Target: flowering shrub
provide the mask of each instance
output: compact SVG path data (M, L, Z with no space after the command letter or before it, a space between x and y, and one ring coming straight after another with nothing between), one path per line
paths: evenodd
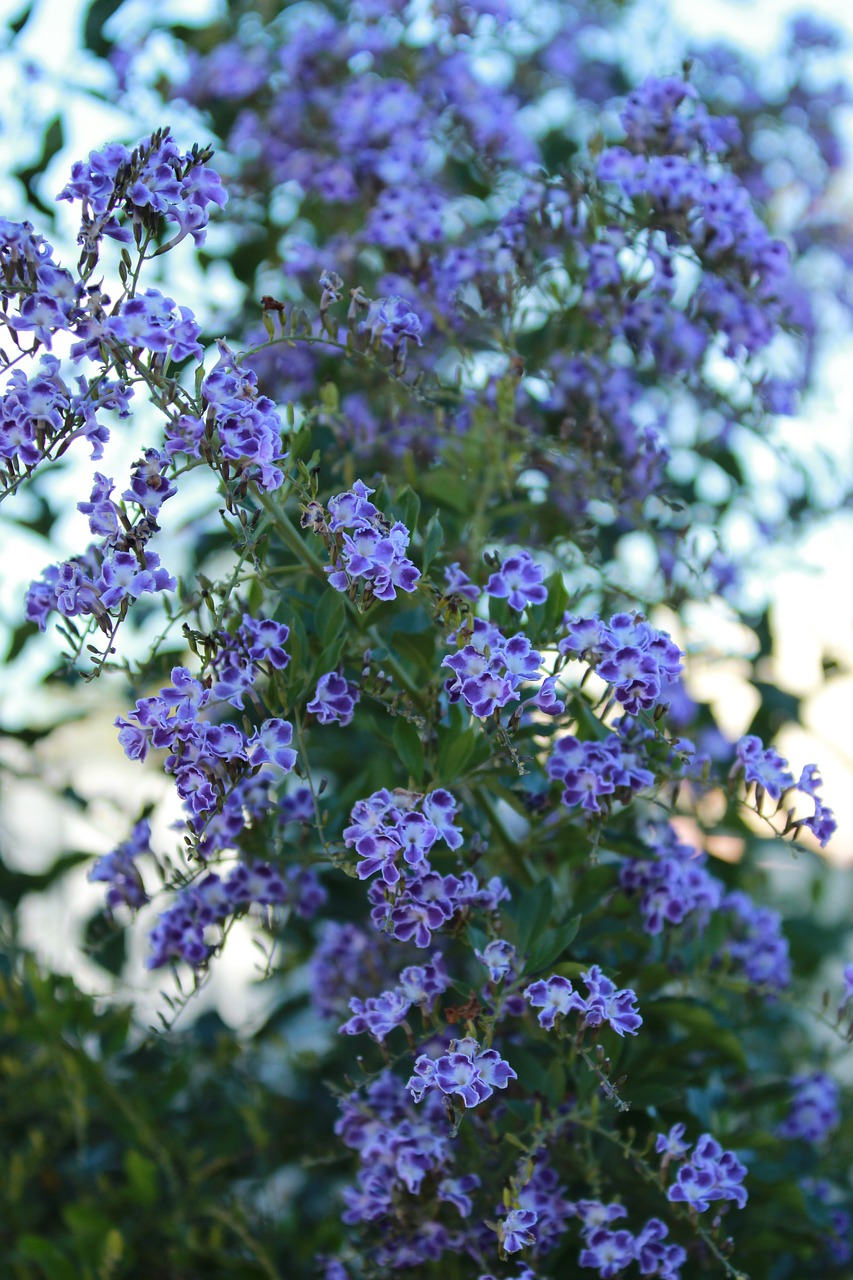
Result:
M708 48L682 73L631 82L607 34L622 20L606 5L552 5L549 30L534 5L302 4L172 31L170 73L156 85L183 129L189 99L194 125L222 142L185 148L159 128L130 147L118 141L73 164L59 196L80 214L75 266L29 222L0 221L3 498L49 493L52 465L86 449L95 470L77 507L95 541L36 580L16 645L64 643L67 671L113 683L128 706L114 721L118 743L133 764L167 780L172 804L129 800L125 836L88 879L103 887L104 909L89 940L93 959L136 930L175 1017L217 970L228 970L231 933L253 931L275 997L251 1043L230 1042L221 1059L251 1099L244 1152L218 1152L212 1123L201 1174L193 1148L149 1172L110 1140L86 1174L83 1142L67 1158L84 1195L123 1177L151 1219L188 1167L202 1183L234 1160L218 1235L60 1215L69 1237L37 1218L5 1241L17 1276L209 1274L543 1280L576 1272L663 1278L841 1276L850 1260L850 1127L839 1063L849 1041L853 971L833 934L832 988L821 1007L814 920L785 919L766 859L803 852L820 875L835 825L815 763L787 761L771 741L786 703L754 673L766 696L748 731L733 742L692 694L688 604L714 597L738 612L739 587L762 538L772 541L806 518L793 490L761 518L748 452L810 391L830 291L836 314L851 306L841 220L817 212L843 159L832 107L845 94L811 90L836 38L810 19L792 26L783 100L765 95L745 57ZM223 338L182 299L178 265L203 244L205 265L228 258L244 304ZM135 1118L129 1046L80 1045L76 1065L120 1091L127 1125L157 1152L157 1120ZM110 49L117 90L132 104L150 73L130 38ZM794 130L810 159L777 191L779 167L762 162ZM110 471L115 433L147 435L127 478ZM290 1101L282 1146L253 1103L268 1092ZM38 1174L39 1139L4 1192L15 1209ZM204 512L177 538L186 494L204 492ZM652 566L629 587L631 547L645 546ZM191 1071L173 1107L196 1108ZM754 533L747 556L735 555L737 527Z

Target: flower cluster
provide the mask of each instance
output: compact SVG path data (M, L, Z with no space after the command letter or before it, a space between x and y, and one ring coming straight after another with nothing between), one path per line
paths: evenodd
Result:
M789 1114L778 1129L779 1136L790 1139L799 1139L816 1146L821 1144L840 1121L840 1092L838 1084L824 1072L815 1072L807 1075L796 1075L791 1082L794 1091Z
M652 786L655 780L653 773L639 764L636 753L628 749L618 735L609 734L602 740L580 741L572 735L564 736L556 741L547 762L548 777L563 783L562 803L569 808L580 807L590 813L599 814L615 800L626 804L635 793Z
M28 222L18 223L2 218L0 222L0 265L3 275L2 291L5 299L11 299L16 308L10 315L5 305L0 312L0 322L6 326L13 344L20 347L20 335L32 334L32 353L40 343L50 350L52 337L56 332L71 331L84 313L85 286L54 260L52 247Z
M760 739L753 735L746 735L738 741L736 748L737 763L735 770L741 772L747 785L755 783L758 803L765 794L778 803L782 802L785 792L792 788L814 800L815 814L805 818L796 818L791 811L787 828L797 834L802 827L809 829L818 839L822 847L826 845L837 827L833 812L823 801L820 792L822 783L817 766L813 764L805 766L796 785L788 762L772 747L765 747Z
M697 90L686 80L672 76L663 78L650 77L634 89L627 97L620 119L630 144L636 152L661 152L665 154L687 154L696 149L704 152L721 153L740 141L740 130L735 117L712 117L700 99Z
M421 966L409 966L401 972L398 983L394 988L384 991L378 996L363 1000L354 996L348 1003L353 1015L339 1029L341 1033L352 1035L366 1033L381 1042L393 1028L404 1021L413 1005L419 1005L425 1012L438 996L448 989L449 979L441 953L435 953L428 964Z
M752 735L748 735L741 738L737 744L736 750L737 758L743 769L744 778L747 784L754 783L764 791L772 800L779 801L784 791L793 786L794 780L787 763L781 755L772 747L765 748L760 739Z
M272 491L280 487L284 479L282 464L286 457L281 448L283 425L275 404L268 396L259 394L256 373L244 367L227 347L220 343L220 360L202 381L201 391L206 410L202 418L192 418L184 414L168 432L166 448L169 453L183 452L198 458L222 458L218 468L227 484L236 479L238 493L251 482L262 490Z
M209 663L216 676L211 692L214 699L226 701L236 708L242 710L244 697L248 696L257 703L256 686L259 674L286 668L291 658L284 647L289 637L289 627L272 619L259 618L243 613L239 624L233 635L220 630L217 635L218 646Z
M200 328L190 308L176 305L175 300L150 287L144 293L123 299L115 313L107 315L100 311L83 319L75 330L76 341L71 348L72 357L78 361L85 357L96 361L104 350L108 350L120 364L134 363L132 353L144 350L162 358L163 366L193 358L199 360L204 354L199 340Z
M449 638L466 638L467 642L457 652L443 659L442 666L449 668L455 675L445 683L445 687L451 702L463 699L470 711L479 718L486 718L519 697L519 689L523 683L536 680L541 666L541 656L524 633L520 632L507 639L496 625L475 617L471 627Z
M354 806L350 816L350 824L343 833L346 846L354 847L361 860L356 871L361 880L379 873L387 886L395 886L401 878L400 861L417 870L430 870L427 855L437 842L441 841L454 851L462 845L462 832L454 823L456 803L450 793L441 789L422 795L398 789L392 793L382 789Z
M451 794L442 788L424 795L398 789L391 793L384 789L355 804L343 839L362 858L356 869L360 880L379 875L368 891L374 926L402 942L412 942L421 949L430 946L432 934L448 925L458 914L477 909L493 911L510 895L498 877L493 877L483 886L472 871L443 875L433 869L428 854L439 841L454 851L462 845L462 833L454 822L456 803Z
M206 964L215 949L211 936L218 931L220 940L222 926L234 914L245 911L254 904L269 907L290 905L301 915L308 917L314 914L326 901L326 893L311 868L290 867L285 877L269 863L257 862L253 864L238 863L224 879L214 872L207 873L201 881L180 891L173 904L162 913L150 934L150 952L145 965L152 970L179 961L197 969Z
M523 995L532 1007L541 1009L538 1019L540 1026L549 1029L554 1028L557 1017L564 1017L573 1011L582 1014L578 1029L597 1028L606 1024L622 1038L626 1033L636 1035L643 1021L636 1008L636 995L632 989L617 989L614 983L605 976L598 965L593 965L581 975L589 993L585 998L574 988L570 980L559 975L554 975L546 980L540 979L525 989Z
M791 971L788 942L783 933L780 913L771 907L759 906L743 891L732 891L722 899L721 908L734 914L734 931L724 947L724 953L742 967L744 974L750 983L773 990L782 990L791 983Z
M414 1072L407 1086L415 1102L420 1102L427 1093L436 1090L452 1098L459 1098L465 1108L472 1108L491 1097L495 1088L505 1089L511 1080L517 1079L516 1073L495 1049L482 1049L474 1038L469 1036L451 1042L448 1052L435 1059L423 1054L416 1059Z
M472 871L445 875L423 869L418 873L406 878L404 888L392 896L382 881L372 884L367 894L372 906L371 918L377 930L386 930L399 941L411 942L420 949L429 946L434 932L451 927L453 920L469 915L474 911L494 912L500 903L510 897L509 892L496 875L483 886Z
M691 91L673 79L648 81L631 94L622 117L629 141L640 154L619 146L606 149L597 162L600 180L618 185L630 201L648 200L669 230L673 241L689 245L706 270L691 311L707 332L721 331L726 337L726 353L732 357L744 350L751 355L766 347L788 316L787 298L792 292L791 264L786 244L772 237L753 206L748 190L733 173L721 171L715 157L739 142L739 127L731 117L712 119L701 104L692 116L678 110L692 99ZM698 355L703 354L708 338L697 326Z
M116 617L123 618L131 602L143 594L175 590L177 582L160 564L159 556L145 547L158 528L157 517L163 503L177 491L165 474L170 460L156 449L149 449L134 465L129 489L123 493L121 506L112 499L113 480L96 471L89 501L78 503L78 509L89 518L90 532L101 535L101 541L91 544L85 553L46 570L41 579L30 586L26 599L27 617L45 631L49 614L55 610L65 618L91 615L106 634L110 633Z
M676 840L670 829L655 844L653 858L628 858L620 868L619 883L627 893L638 896L638 904L646 932L652 935L660 934L665 926L678 926L690 917L698 929L703 929L712 914L719 906L724 893L724 885L706 869L707 855Z
M232 848L247 825L264 817L274 806L270 786L293 769L297 756L291 745L292 725L279 718L268 718L248 735L232 723L214 724L203 715L227 704L209 687L193 677L186 667L175 667L172 672L172 683L155 695L141 698L129 716L116 718L119 740L128 758L143 760L151 749L168 751L163 767L173 778L186 815L186 824L195 839L199 855L207 859L220 850ZM233 701L232 685L226 689Z
M684 1203L697 1213L705 1212L714 1200L732 1200L740 1208L744 1207L748 1199L746 1189L741 1185L748 1171L731 1151L725 1151L707 1132L699 1137L689 1161L679 1166L675 1182L667 1189L667 1197L671 1202ZM661 1146L661 1139L666 1143L666 1135L658 1135L658 1150L666 1150L667 1156L671 1157L668 1148ZM685 1153L690 1150L689 1145L684 1148Z
M613 1224L627 1218L627 1209L617 1201L606 1205L597 1200L581 1200L572 1205L572 1211L581 1221L581 1232L584 1244L578 1259L580 1267L597 1269L603 1280L611 1280L636 1261L642 1276L656 1276L663 1280L680 1280L682 1267L687 1259L686 1251L679 1245L663 1243L669 1234L667 1226L657 1218L651 1218L636 1235L624 1227L612 1229Z
M395 600L398 589L407 593L415 591L421 573L406 555L411 533L401 521L390 523L368 499L374 491L358 480L352 488L331 498L328 505L329 519L325 520L322 513L306 508L302 523L326 537L333 563L326 567L330 584L338 591L349 592L359 580L363 583L363 599Z
M90 445L92 461L100 459L110 434L107 426L98 416L98 410L112 410L125 419L130 413L129 402L134 392L128 384L102 375L90 381L78 379L79 390L74 393L61 376L59 359L51 355L43 355L29 376L23 369L13 369L0 400L0 459L9 476L8 492L12 490L20 475L31 472L43 460L63 454L75 439L83 439Z
M111 909L121 903L136 909L149 900L136 862L136 858L150 853L151 828L148 819L141 819L134 827L130 837L109 854L99 857L87 873L87 880L94 882L106 882L109 886L106 896L107 906Z
M661 698L662 688L677 677L682 668L682 652L667 633L653 628L641 614L615 614L607 624L597 617L583 619L567 615L564 621L567 633L558 646L561 654L587 661L604 680L613 687L615 696L627 714L636 715L642 710L651 710Z
M218 174L207 166L213 151L196 148L183 154L167 130L160 130L131 150L117 142L90 153L87 161L78 161L72 167L71 179L58 195L58 200L81 201L83 214L79 239L86 251L91 252L104 235L125 244L139 243L143 233L150 235L156 230L161 217L177 224L177 231L169 243L170 248L189 234L198 246L203 243L212 205L223 207L229 198Z
M344 1223L375 1223L382 1228L381 1243L374 1256L378 1266L396 1269L438 1259L451 1244L451 1232L435 1219L426 1201L417 1199L426 1179L432 1174L438 1181L437 1201L451 1204L464 1218L471 1209L470 1192L479 1185L479 1177L469 1174L458 1177L453 1174L454 1146L441 1128L446 1129L445 1109L439 1092L426 1096L421 1107L415 1110L403 1083L387 1070L367 1086L365 1097L354 1094L343 1100L335 1130L345 1144L358 1154L359 1166L355 1185L344 1188ZM401 1203L407 1205L405 1217L398 1212Z
M566 1229L574 1207L566 1197L564 1188L560 1183L558 1174L551 1166L545 1153L540 1152L532 1159L520 1160L516 1175L512 1182L517 1211L532 1215L528 1227L534 1252L538 1255L548 1252L557 1246ZM512 1212L502 1205L498 1212L507 1215L507 1222L499 1224L499 1232L503 1237L503 1252L511 1252L506 1240L512 1231L512 1222L518 1223L518 1219L511 1219Z

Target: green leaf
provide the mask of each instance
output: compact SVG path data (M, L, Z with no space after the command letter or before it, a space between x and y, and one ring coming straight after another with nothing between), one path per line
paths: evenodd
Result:
M437 769L440 781L448 786L454 784L463 773L475 750L477 739L476 731L472 726L466 730L454 733L451 729L441 733L437 759Z
M423 573L427 572L432 562L444 543L444 532L439 519L438 513L436 510L425 527L423 554Z
M396 518L406 525L413 536L416 532L421 503L418 494L407 484L398 491L391 505L391 511Z
M54 209L50 207L40 198L36 185L44 173L53 157L61 150L64 144L64 133L61 116L56 116L45 132L41 154L33 164L17 170L16 175L24 187L29 201L42 213L51 218L54 216Z
M339 634L332 639L323 650L317 664L317 670L320 675L335 670L338 666L348 637L346 630L342 629Z
M309 651L308 639L305 626L301 614L295 610L285 611L277 607L274 614L276 620L287 624L289 628L289 635L285 648L291 659L291 665L295 671L300 672L305 664L305 659Z
M547 929L537 938L535 934L527 965L524 970L525 974L534 974L549 967L555 963L572 942L577 934L582 917L579 913L563 925Z
M534 625L545 634L552 635L557 626L561 621L569 603L569 597L565 584L562 571L557 570L544 582L548 592L548 598L543 605L533 606L529 612Z
M517 908L513 913L516 925L518 951L523 955L528 953L532 942L540 936L549 923L554 905L552 885L550 879L543 879L529 889L520 899Z
M85 48L89 50L98 58L102 59L108 56L114 44L113 40L105 36L104 29L110 19L122 6L125 0L95 0L90 6L86 15L83 31L83 39Z
M393 744L399 756L409 775L419 784L423 781L424 771L424 751L419 731L415 725L402 717L398 717L392 736Z
M664 1019L666 1024L676 1023L689 1033L691 1048L703 1047L733 1061L743 1070L747 1069L747 1056L738 1036L727 1024L727 1020L721 1012L699 1001L664 997L646 1005L643 1011L647 1017Z
M678 1101L682 1096L680 1091L674 1087L670 1081L662 1081L658 1084L648 1083L632 1087L629 1078L625 1085L621 1087L622 1096L629 1102L633 1108L662 1107Z
M467 930L467 938L473 950L483 952L489 941L488 935L481 929L469 924Z
M126 1153L124 1161L125 1171L134 1201L138 1204L148 1206L155 1204L158 1196L158 1190L157 1167L154 1161L134 1150L130 1150Z
M57 1247L46 1239L33 1235L25 1235L19 1238L15 1252L20 1258L37 1263L48 1280L79 1280L78 1270Z
M470 485L447 469L443 468L425 476L422 487L424 494L441 506L463 515L470 515L471 503L471 492Z
M321 402L324 408L331 414L337 413L339 406L339 399L338 388L334 382L326 382L320 387L319 392Z
M22 31L31 16L33 9L33 3L26 3L23 7L19 15L13 20L8 20L8 25L13 34L17 35Z
M106 910L99 910L87 922L84 935L84 943L87 954L107 971L118 976L124 968L127 956L127 943L126 930L118 924Z
M549 1097L553 1083L553 1077L549 1077L549 1073L538 1059L526 1049L514 1046L508 1054L509 1063L517 1073L519 1082L526 1092L534 1092Z
M324 594L316 608L314 619L316 632L325 647L339 635L343 627L346 609L343 595L335 590L329 590Z
M546 1074L546 1095L551 1107L555 1110L566 1100L567 1088L566 1073L564 1065L559 1059L555 1059L550 1065Z
M11 906L16 906L26 894L42 892L71 869L81 863L92 860L90 854L79 852L72 852L58 858L46 872L30 874L9 870L0 862L0 898Z

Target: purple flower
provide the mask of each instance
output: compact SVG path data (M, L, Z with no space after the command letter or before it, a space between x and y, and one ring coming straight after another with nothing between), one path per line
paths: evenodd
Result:
M732 1152L726 1151L708 1134L702 1134L698 1140L691 1159L678 1169L676 1181L667 1191L667 1197L670 1201L684 1203L699 1213L706 1211L713 1200L733 1200L740 1209L745 1206L748 1192L740 1185L747 1173L746 1167L738 1161Z
M760 739L752 735L746 735L739 740L736 750L738 759L743 767L745 782L753 782L764 790L771 799L778 802L781 798L782 793L795 783L786 760L773 748L765 748Z
M681 1266L686 1262L687 1254L683 1247L673 1244L665 1245L661 1242L668 1236L668 1227L658 1219L651 1218L634 1239L634 1257L638 1264L641 1275L659 1276L661 1280L679 1280Z
M245 647L249 657L255 662L265 662L278 671L285 669L291 659L284 648L289 636L289 629L287 625L267 618L254 618L245 613L235 637L236 641Z
M248 743L251 753L251 760L253 764L271 763L288 773L292 770L297 758L297 752L290 747L293 734L292 724L277 718L272 718L265 721L254 733Z
M507 598L510 607L521 613L529 604L543 604L547 599L547 591L543 584L544 569L535 563L529 552L523 551L504 559L499 570L491 575L487 584L488 595L501 598Z
M574 989L570 980L557 974L546 980L540 979L525 989L523 994L532 1007L541 1009L538 1019L540 1025L547 1029L553 1028L557 1017L567 1015L570 1011L585 1012L586 1004L582 997Z
M636 715L641 710L653 707L660 694L659 667L653 656L632 646L625 646L600 662L596 670L601 677L614 686L617 700L623 705L628 714Z
M140 873L136 865L135 859L151 852L150 845L151 829L148 819L143 819L136 823L129 839L121 844L112 853L99 857L87 873L87 880L95 882L105 882L110 885L106 897L107 906L112 908L122 902L132 908L137 908L145 904L148 900Z
M604 975L599 966L595 965L581 975L590 993L587 999L584 1025L594 1027L606 1023L622 1038L626 1033L636 1035L643 1020L636 1010L636 996L632 989L617 990L614 983Z
M438 1185L437 1194L440 1201L454 1205L462 1217L468 1217L471 1213L473 1205L469 1192L476 1189L480 1186L481 1180L477 1174L471 1173L453 1178L444 1178Z
M379 1042L383 1041L392 1029L405 1020L411 1004L400 991L384 991L380 996L363 1001L355 996L350 999L349 1006L354 1015L339 1028L340 1033L351 1035L367 1033Z
M839 1108L840 1090L836 1082L822 1071L805 1075L796 1075L791 1081L794 1091L790 1112L777 1131L781 1137L792 1139L800 1139L816 1146L822 1143L827 1136L840 1122L840 1112Z
M144 552L144 568L135 554L127 552L116 552L109 558L105 558L101 567L101 573L94 585L104 609L111 609L127 597L136 598L142 594L166 590L171 591L176 589L177 583L159 563L159 558L152 552Z
M662 1154L670 1159L681 1159L690 1149L690 1144L683 1141L686 1125L682 1123L678 1123L670 1128L667 1134L657 1134L655 1149L657 1154Z
M140 232L147 215L159 214L177 223L179 230L169 243L171 247L189 233L198 245L203 243L211 203L222 207L228 198L217 173L205 166L213 153L197 149L183 155L167 132L162 132L140 143L132 152L120 144L110 144L98 151L91 151L87 160L73 163L70 181L59 194L58 200L82 201L84 211L81 239L93 247L104 234L122 243L133 242L131 229L121 225L119 219L123 214Z
M329 672L319 678L313 699L306 705L306 711L315 715L321 724L337 723L344 726L350 723L353 717L355 706L360 698L360 692L356 685L347 681L339 672Z
M843 980L843 986L841 998L838 1007L838 1016L841 1017L846 1011L851 1001L853 1001L853 964L849 964L844 967L842 976Z
M397 294L376 300L369 314L367 323L369 327L374 328L380 325L384 328L383 339L396 348L407 339L414 340L420 347L422 324L420 318L411 307L406 299Z
M428 1092L436 1089L449 1096L458 1096L466 1108L474 1107L491 1096L495 1088L504 1089L517 1075L495 1050L482 1050L472 1037L450 1042L449 1052L434 1061L422 1054L415 1062L415 1072L407 1085L415 1101L420 1101Z
M544 714L554 716L561 715L565 710L565 701L557 697L557 676L550 676L543 681L533 701L535 707Z
M446 596L457 595L474 603L478 601L480 594L479 590L466 573L462 571L458 562L454 562L444 569L445 587Z
M824 804L819 792L822 782L816 765L806 765L797 784L797 790L811 797L815 804L815 813L798 824L807 827L818 839L823 848L838 827L832 810Z
M579 1255L579 1266L584 1267L593 1267L598 1269L602 1280L606 1280L617 1275L634 1260L634 1238L628 1230L612 1232L604 1227L600 1227L586 1235L586 1246Z
M441 953L435 953L428 964L422 966L416 965L409 966L400 973L398 988L411 1003L425 1007L431 1004L435 997L447 990L450 982Z
M581 1026L597 1027L606 1022L621 1038L625 1034L636 1034L643 1021L635 1009L636 997L631 989L618 990L598 966L593 966L581 975L590 992L586 1000L574 989L570 980L557 974L546 980L539 980L525 989L523 994L532 1007L541 1009L538 1019L540 1025L548 1029L554 1028L557 1016L563 1017L573 1010L583 1015Z
M411 899L394 907L390 913L390 921L394 937L401 941L412 941L416 947L424 948L430 945L433 932L441 928L448 918L447 910L440 903L418 902Z
M400 842L392 835L381 831L376 834L361 836L356 842L356 852L362 860L357 869L358 879L366 879L379 872L386 884L393 886L400 880L400 873L395 863L401 850Z
M326 567L330 585L342 592L348 591L352 581L362 580L375 598L387 601L395 599L397 589L409 593L414 592L421 573L406 556L411 534L402 522L389 523L367 499L372 490L357 480L352 489L330 499L328 528L337 535L338 543L333 551L335 563ZM316 532L321 532L326 523L320 519L310 522Z
M494 983L498 983L509 974L516 961L516 955L515 948L509 943L501 939L494 939L487 944L482 953L475 949L476 958L488 969L490 980Z
M425 815L417 812L409 812L402 816L395 829L394 834L403 852L403 857L408 864L416 867L422 864L438 838L438 831Z
M504 1220L498 1224L499 1239L505 1253L515 1253L534 1242L534 1235L531 1229L539 1219L536 1211L529 1209L514 1209L509 1212Z

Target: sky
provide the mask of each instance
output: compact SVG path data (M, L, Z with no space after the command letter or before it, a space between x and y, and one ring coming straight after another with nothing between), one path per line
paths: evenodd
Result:
M827 799L835 805L841 828L834 855L843 863L853 863L853 629L853 512L844 511L827 518L800 546L772 548L755 570L755 593L771 592L776 649L771 675L803 699L803 726L785 732L778 745L796 769L815 760L821 765ZM141 100L134 120L105 101L95 103L90 91L108 87L102 69L76 51L83 0L37 0L15 60L0 49L0 70L6 89L0 109L0 208L16 217L17 184L6 176L13 165L36 159L42 130L33 126L32 111L43 119L61 111L66 130L65 144L44 179L46 196L58 191L74 159L116 137L140 134L162 122L153 105ZM20 786L4 818L9 845L26 862L38 846L44 864L70 846L104 853L127 834L124 801L129 789L151 788L151 799L166 797L165 789L124 760L112 737L111 719L124 710L119 696L107 693L97 715L57 736L42 759L46 778L90 786L93 773L98 778L96 807L85 819L61 812L37 789ZM726 731L737 737L745 731L753 714L755 693L747 681L748 633L719 606L696 604L686 614L685 642L710 649L693 674L693 693L712 702ZM722 36L758 51L773 49L787 17L805 7L790 0L673 0L669 7L679 27L704 40ZM853 348L848 337L827 358L821 376L822 393L785 429L794 447L825 448L838 465L853 464L853 399L850 395ZM79 549L86 525L73 509L81 488L81 476L72 469L54 481L70 512L50 549L33 536L17 543L15 558L7 556L0 572L0 618L12 616L29 581L50 561ZM27 904L26 934L52 949L49 959L63 967L72 963L74 930L102 897L99 887L86 885L81 872L73 910L63 894ZM629 49L646 49L644 72L676 69L681 47L661 4L639 5L635 22L656 33L653 41L635 39L630 28L624 38ZM225 270L202 278L188 251L181 261L182 302L226 313L236 295ZM254 962L249 945L230 948L234 960L217 979L222 988L212 997L225 1006L257 998L244 993ZM38 714L40 692L21 680L7 694L3 713L12 719ZM113 443L108 474L124 474L145 433L144 415L138 433ZM170 0L169 16L193 24L219 9L215 0ZM807 12L833 19L853 34L853 4L811 0ZM126 9L123 20L146 25L158 6L142 0ZM30 675L53 666L54 651L47 645L31 658ZM838 663L841 672L825 683L822 662L827 655ZM0 0L0 20L18 15L23 5ZM73 242L73 216L69 210L59 232ZM101 971L83 965L82 979L97 986ZM147 991L138 954L134 966L140 992ZM780 862L780 873L795 885L796 871ZM852 175L841 197L853 201ZM191 521L194 509L190 500L182 519ZM853 83L853 52L845 63ZM0 517L0 537L10 533ZM853 154L853 117L848 121Z

